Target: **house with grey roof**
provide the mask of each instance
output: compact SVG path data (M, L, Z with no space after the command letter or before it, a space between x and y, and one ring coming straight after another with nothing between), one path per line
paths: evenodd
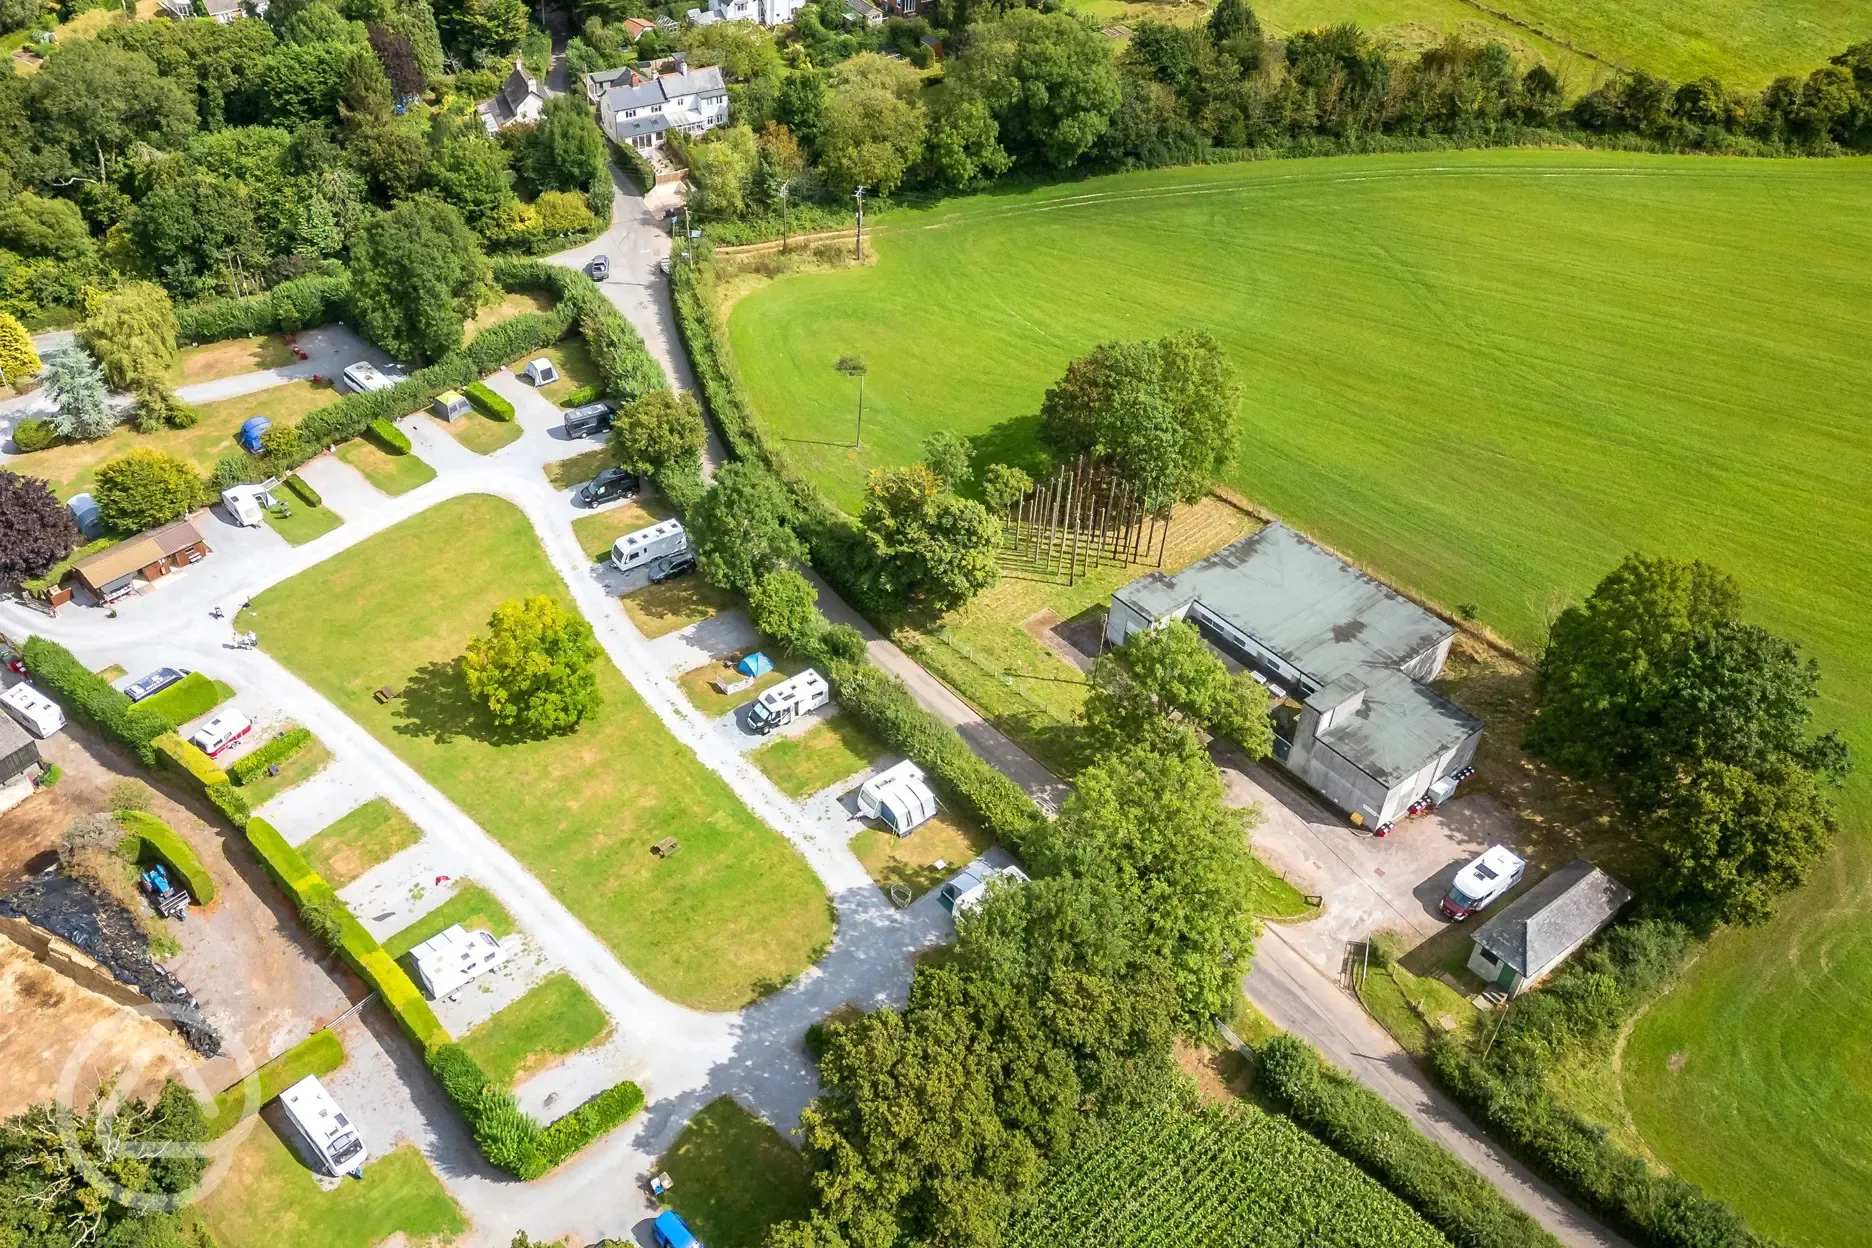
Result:
M538 79L531 75L520 60L516 60L512 72L494 97L477 105L476 110L490 136L511 125L538 122L543 113L545 94Z
M1193 624L1225 662L1246 672L1269 690L1275 733L1275 757L1292 773L1363 826L1382 828L1399 818L1439 780L1468 768L1482 730L1482 722L1429 687L1447 660L1454 627L1282 524L1272 524L1175 574L1152 573L1115 592L1107 619L1107 638L1115 646L1136 630L1179 618Z
M1513 996L1540 981L1589 939L1608 926L1632 896L1631 890L1584 859L1577 859L1548 875L1473 932L1474 947L1466 965L1479 977Z
M599 107L601 127L616 142L642 150L662 146L671 130L693 136L727 123L729 110L726 88L720 67L708 67L615 84L604 91Z
M6 811L33 794L36 779L43 771L42 759L37 742L7 715L0 714L0 812Z
M245 17L266 15L268 8L267 0L203 0L199 15L207 16L219 24L226 25ZM194 0L162 0L160 8L175 20L187 20L198 15Z

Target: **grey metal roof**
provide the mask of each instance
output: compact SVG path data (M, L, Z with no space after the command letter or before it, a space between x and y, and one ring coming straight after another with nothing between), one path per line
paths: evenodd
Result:
M0 784L8 783L42 758L35 740L7 715L0 713Z
M1585 859L1577 859L1551 873L1475 931L1473 941L1523 975L1542 970L1609 923L1620 908L1632 898L1632 891Z
M1363 688L1366 695L1357 710L1338 719L1318 738L1367 774L1389 786L1405 779L1482 728L1481 721L1398 669L1453 636L1454 628L1282 524L1272 524L1175 574L1152 573L1119 590L1113 597L1153 620L1172 615L1199 601L1207 613L1220 617L1306 675L1311 688L1297 691L1319 710L1326 710Z

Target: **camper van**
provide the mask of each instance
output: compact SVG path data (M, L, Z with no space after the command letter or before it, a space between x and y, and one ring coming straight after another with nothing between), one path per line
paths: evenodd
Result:
M686 533L680 521L669 519L625 535L615 541L612 551L612 562L619 571L628 572L649 568L658 561L690 553Z
M751 728L757 733L765 735L830 702L829 687L823 676L812 668L763 692L750 707L748 721Z
M189 669L170 667L162 667L123 687L123 692L134 702L139 702L181 681L191 673Z
M943 886L939 893L939 901L943 908L958 918L981 903L986 896L990 884L997 879L1006 878L1021 884L1029 883L1029 878L1017 867L995 868L977 860Z
M1520 881L1525 871L1525 862L1505 846L1495 845L1459 871L1451 887L1440 903L1441 913L1453 920L1462 920L1480 911L1502 897Z
M369 393L389 388L393 384L390 378L386 376L374 365L366 361L360 361L344 368L342 375L343 380L353 393Z
M0 693L0 708L30 733L40 739L48 738L65 726L65 716L58 704L29 684L21 682Z
M859 812L863 817L877 819L899 837L905 836L937 813L937 802L924 773L913 761L906 759L876 776L860 787L858 795Z
M350 1174L361 1178L367 1151L356 1129L315 1076L308 1075L284 1091L280 1097L286 1118L305 1141L321 1166L333 1177Z
M212 758L216 756L249 733L253 727L251 721L237 709L229 708L214 715L190 736L189 741Z
M432 1000L446 997L506 961L511 951L486 930L468 931L457 924L412 948L411 952L421 985Z
M568 439L582 438L605 432L613 426L616 405L606 399L567 410L563 413L563 429Z

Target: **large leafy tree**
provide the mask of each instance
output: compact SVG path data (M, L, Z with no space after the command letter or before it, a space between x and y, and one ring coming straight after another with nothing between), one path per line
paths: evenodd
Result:
M1097 143L1120 102L1120 84L1108 40L1090 22L1068 13L1019 8L970 29L967 47L951 64L947 80L981 98L999 123L1001 142L1013 152L1034 157L1055 168L1068 168Z
M694 396L660 388L649 391L616 412L610 441L621 466L640 475L656 477L675 469L698 470L708 434Z
M1240 389L1234 370L1214 338L1203 332L1185 332L1152 341L1106 343L1070 364L1062 380L1047 392L1041 410L1041 437L1061 456L1071 458L1087 452L1108 459L1119 473L1141 490L1146 505L1155 507L1201 498L1230 461L1236 446Z
M880 87L861 87L834 92L825 110L819 136L819 169L831 188L844 195L861 186L883 196L895 190L922 157L927 124L924 108Z
M1138 742L1165 742L1187 724L1237 743L1253 758L1265 758L1272 750L1272 729L1268 719L1266 690L1245 675L1231 675L1192 625L1177 620L1160 627L1135 631L1119 647L1097 659L1083 716L1091 747L1098 753L1121 751Z
M0 208L0 245L23 256L55 259L68 264L88 265L94 257L95 246L80 208L69 199L41 197L27 190Z
M1812 864L1837 835L1837 820L1831 801L1822 793L1812 773L1783 757L1755 770L1714 761L1700 763L1685 774L1653 816L1653 830L1664 860L1663 884L1684 910L1705 921L1754 923L1771 916L1776 898L1804 882Z
M762 466L748 461L737 461L722 467L713 485L691 509L686 524L696 548L698 563L709 582L732 590L746 593L768 574L804 557L805 547L789 525L793 509L781 483Z
M73 346L54 351L46 357L41 373L42 385L55 406L49 422L58 436L78 440L91 440L107 436L118 423L118 414L112 406L102 372L95 358L82 347Z
M0 584L9 584L41 574L71 553L80 535L69 509L62 505L45 481L0 469Z
M439 358L459 346L464 326L489 288L488 265L478 240L450 205L424 198L403 203L360 228L352 246L352 304L367 335L397 357L422 365Z
M940 478L923 465L872 473L859 520L873 558L870 572L874 592L884 599L902 602L915 600L939 611L959 604L999 579L996 555L1001 539L1001 524L981 504L944 490Z
M97 310L82 326L77 337L95 355L110 385L127 390L146 380L160 381L178 359L177 326L173 305L167 292L150 282L126 282L106 296Z
M472 639L460 664L469 693L485 705L496 725L533 737L569 732L602 705L594 665L602 654L588 622L551 597L536 596L505 601L493 611L486 634Z
M207 501L207 482L191 464L175 456L140 447L99 467L93 492L102 517L111 528L132 534L178 520Z
M194 130L197 121L194 103L186 86L161 75L150 57L101 40L62 45L25 84L25 106L38 142L61 149L74 171L89 168L101 182L110 182L112 165L133 143L144 142L160 147L173 145Z
M429 137L429 158L423 172L424 183L443 200L456 206L471 225L479 226L515 199L510 183L508 152L486 136L484 129L471 120L440 112L431 121Z
M607 169L608 155L606 139L582 99L573 95L560 95L548 100L537 128L527 146L525 161L527 176L537 188L544 191L582 191L598 182Z
M178 296L190 298L212 293L245 294L261 277L266 255L247 188L241 183L196 170L164 176L138 203L127 220L139 265Z

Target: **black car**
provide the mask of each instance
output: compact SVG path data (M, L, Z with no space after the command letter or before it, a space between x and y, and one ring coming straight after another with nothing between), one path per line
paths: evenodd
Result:
M563 416L564 430L568 438L580 438L607 431L613 423L615 407L610 401L600 401L565 411Z
M637 475L619 467L612 467L603 470L581 487L578 496L579 500L587 506L595 506L614 500L633 497L639 492L640 481Z
M592 258L587 264L587 273L593 281L604 281L609 275L609 265L608 256L599 255Z
M648 578L651 583L660 583L692 571L696 568L696 559L693 549L687 549L680 553L664 557L653 562L649 568Z

